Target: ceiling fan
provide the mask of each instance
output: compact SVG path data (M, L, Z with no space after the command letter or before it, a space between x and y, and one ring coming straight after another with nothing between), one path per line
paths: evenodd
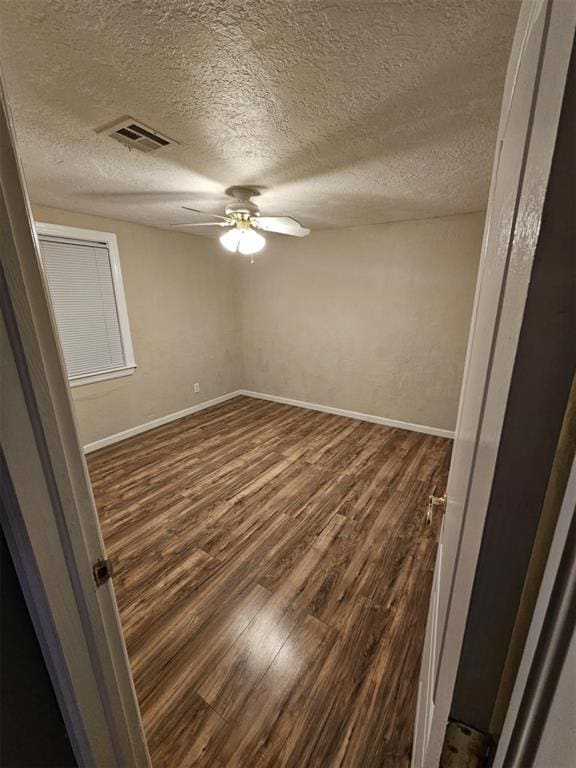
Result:
M234 186L225 191L234 200L225 207L225 216L207 213L182 205L183 209L215 218L220 221L190 222L173 224L172 227L204 227L208 226L226 228L225 232L219 238L221 243L227 250L251 256L261 250L265 245L265 239L258 230L297 237L303 237L309 234L310 230L303 227L298 221L288 216L261 216L258 206L250 199L260 194L258 189L239 186Z

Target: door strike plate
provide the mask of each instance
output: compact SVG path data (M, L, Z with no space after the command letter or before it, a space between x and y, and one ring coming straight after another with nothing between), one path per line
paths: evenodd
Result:
M113 570L111 560L102 558L96 561L93 566L93 575L96 586L100 586L105 583L111 578Z

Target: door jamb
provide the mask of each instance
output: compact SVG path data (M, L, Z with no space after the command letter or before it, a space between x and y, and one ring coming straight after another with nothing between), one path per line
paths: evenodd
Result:
M61 354L39 264L32 214L15 147L13 127L0 71L0 280L3 353L2 450L19 504L3 505L2 525L79 766L145 768L150 762L111 582L96 588L91 565L105 554L83 453L80 445ZM7 389L12 397L4 397Z
M493 768L502 768L507 765L533 765L536 751L566 655L567 645L574 630L571 604L576 576L574 553L576 516L576 456L568 480L525 645L494 761Z
M549 176L576 20L575 7L560 0L535 0L531 3L533 14L528 23L543 9L550 13L541 59L534 105L539 105L532 119L525 163L531 174L532 185L524 185L525 175L519 190L518 209L514 222L513 236L509 244L510 270L514 279L502 285L501 314L493 346L492 363L478 435L478 454L469 483L465 515L459 537L459 552L453 577L444 637L450 639L450 647L443 646L439 659L436 701L424 763L427 768L433 768L439 764L462 644L475 571L497 455L497 445L505 410L498 392L509 386L515 347L512 338L520 328L509 329L508 300L517 306L525 300L530 277L532 262L521 249L536 248L539 228L530 217L537 203L542 211L546 186L540 182ZM550 126L554 127L553 141L538 141L550 134ZM494 371L499 372L499 378L494 377ZM532 228L526 227L529 220Z

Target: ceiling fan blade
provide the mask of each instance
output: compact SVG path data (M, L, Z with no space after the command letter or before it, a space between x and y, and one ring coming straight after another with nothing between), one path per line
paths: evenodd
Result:
M216 214L210 213L196 209L191 208L187 206L180 206L185 210L200 214L204 216L211 216L216 218L223 219L228 221L229 217Z
M175 228L198 227L207 227L211 226L222 227L228 227L233 225L233 221L225 221L221 222L200 222L196 223L192 222L184 223L175 223L169 225Z
M250 220L256 228L271 232L287 235L301 237L307 236L311 231L307 228L303 227L299 222L291 217L285 216L258 216Z

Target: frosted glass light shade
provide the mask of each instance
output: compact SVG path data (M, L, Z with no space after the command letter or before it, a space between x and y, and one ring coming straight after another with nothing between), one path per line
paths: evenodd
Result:
M244 255L251 255L262 250L266 242L264 237L252 229L245 229L247 230L242 230L238 247L239 252Z
M244 255L251 255L262 250L266 242L264 237L251 228L242 229L234 228L225 232L220 238L221 245L231 252L239 252Z
M240 238L240 231L234 227L233 229L227 230L224 234L220 236L220 241L224 248L232 252L236 252L238 250L238 246Z

